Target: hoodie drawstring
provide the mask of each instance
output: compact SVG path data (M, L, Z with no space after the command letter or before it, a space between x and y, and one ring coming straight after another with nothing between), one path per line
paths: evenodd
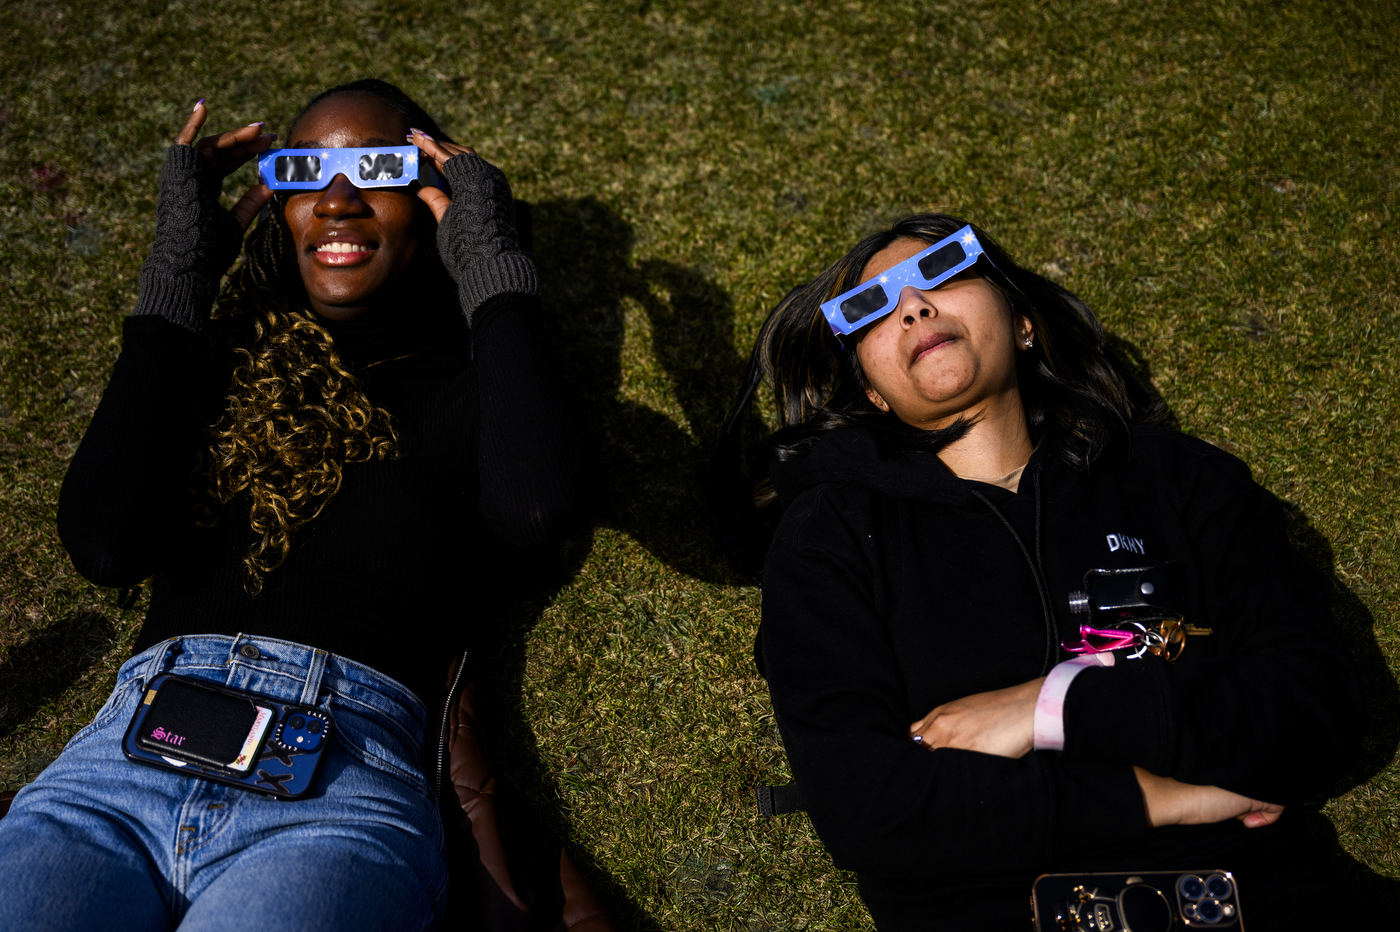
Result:
M1034 558L1013 526L991 500L975 489L971 490L1001 522L1019 546L1030 569L1040 598L1045 624L1046 653L1040 675L1046 675L1053 664L1055 656L1055 626L1049 600L1048 590L1040 563L1041 490L1039 478L1039 464L1032 473L1035 498L1036 518L1035 542L1036 554Z

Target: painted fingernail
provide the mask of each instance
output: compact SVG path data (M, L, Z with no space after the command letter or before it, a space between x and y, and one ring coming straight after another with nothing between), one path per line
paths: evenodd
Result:
M259 121L248 124L248 126L265 126L268 124L264 121Z
M435 141L435 139L428 134L420 130L415 128L411 128L413 133L420 135L427 139L431 141Z
M197 111L201 105L203 105L205 101L205 98L201 98L194 106L192 109L192 112Z

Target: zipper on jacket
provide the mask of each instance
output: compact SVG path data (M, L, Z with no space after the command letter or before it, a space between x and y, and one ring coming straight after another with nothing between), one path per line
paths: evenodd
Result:
M458 692L467 664L468 651L464 651L461 656L456 674L444 706L440 723L436 772L435 777L435 786L437 798L440 806L442 800L444 769L446 759L449 717L451 709L456 699Z

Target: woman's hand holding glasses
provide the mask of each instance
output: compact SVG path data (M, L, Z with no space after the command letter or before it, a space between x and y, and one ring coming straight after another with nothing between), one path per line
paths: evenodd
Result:
M177 145L191 148L205 163L199 166L205 196L213 188L213 201L216 206L223 179L254 157L269 148L278 136L261 131L266 124L258 122L230 131L208 136L195 140L208 115L208 108L203 99L197 103L175 141ZM227 214L238 223L240 236L271 196L269 189L260 182L250 187Z
M476 155L475 149L448 142L439 142L421 131L416 129L407 136L408 141L418 146L421 151L430 158L438 172L446 176L446 164L457 155ZM452 202L445 192L437 188L424 186L417 191L418 195L429 207L437 221L441 224ZM454 191L458 190L454 184Z
M508 181L499 169L482 159L469 147L437 141L416 128L406 137L426 155L451 186L452 197L435 187L421 186L417 195L428 205L439 224L437 237L439 253L446 268L458 283L464 312L470 324L475 309L492 296L504 293L538 295L538 279L534 263L521 249L515 223L515 207Z
M264 124L258 123L194 141L209 112L201 99L169 149L160 176L156 215L156 232L152 248L140 274L140 294L133 316L160 316L192 332L202 332L218 290L220 279L238 257L246 228L272 194L260 183L249 189L229 211L220 206L223 178L270 145L276 136L262 132Z

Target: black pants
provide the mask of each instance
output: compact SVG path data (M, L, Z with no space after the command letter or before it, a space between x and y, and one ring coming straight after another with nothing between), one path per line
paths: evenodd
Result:
M1098 852L1045 868L1045 872L1195 871L1221 869L1231 871L1237 879L1243 926L1251 932L1365 929L1374 915L1400 916L1400 882L1381 879L1340 851L1331 824L1321 815L1288 811L1275 825L1249 830L1236 820L1209 826L1172 827L1153 830L1147 839L1132 846ZM919 882L886 880L865 875L858 876L859 890L880 932L975 929L1026 932L1031 923L1030 893L1035 874L947 878L929 877Z

